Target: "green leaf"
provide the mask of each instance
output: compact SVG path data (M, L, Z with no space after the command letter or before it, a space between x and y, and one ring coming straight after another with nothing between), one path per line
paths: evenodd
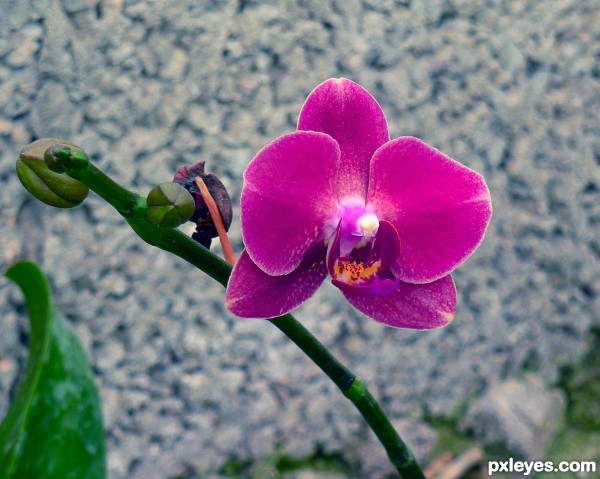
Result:
M0 427L0 479L30 478L43 479L102 479L106 477L105 442L99 396L92 373L84 352L76 336L67 323L53 308L48 282L42 271L32 262L20 262L6 272L6 276L17 284L23 291L31 325L28 360L23 380L13 403Z

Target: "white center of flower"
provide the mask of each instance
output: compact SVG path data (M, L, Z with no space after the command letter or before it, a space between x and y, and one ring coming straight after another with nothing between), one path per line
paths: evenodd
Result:
M372 237L377 231L379 226L379 222L377 216L372 213L366 213L358 219L357 224L358 228L362 231L364 237L365 236Z
M362 234L362 238L356 246L356 247L360 248L366 245L377 232L379 225L379 221L376 215L372 213L366 213L359 218L356 223L358 228Z

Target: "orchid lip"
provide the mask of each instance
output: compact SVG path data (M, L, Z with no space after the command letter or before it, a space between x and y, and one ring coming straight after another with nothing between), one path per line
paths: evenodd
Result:
M384 297L397 291L400 284L400 279L380 279L378 276L374 276L371 282L364 284L350 284L332 278L332 283L342 291L346 293L353 294L358 296L379 297Z
M386 221L380 221L373 213L365 213L356 220L355 224L362 232L352 249L346 252L342 252L342 242L344 233L349 234L348 229L344 230L344 217L339 223L334 237L329 246L327 256L327 267L332 279L332 283L343 291L363 296L381 297L393 293L398 289L400 280L394 277L390 270L397 260L400 252L400 242L397 231L392 224Z

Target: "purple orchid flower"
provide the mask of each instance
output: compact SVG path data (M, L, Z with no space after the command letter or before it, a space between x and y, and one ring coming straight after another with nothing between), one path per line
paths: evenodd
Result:
M428 329L441 327L453 320L456 308L456 291L450 273L467 259L481 242L492 214L490 194L483 177L412 136L390 140L384 113L374 98L358 84L344 78L326 80L309 95L300 114L297 131L278 138L262 149L246 168L241 196L241 227L246 248L233 270L227 289L226 306L234 314L241 317L272 318L291 311L312 296L328 275L355 308L378 322L397 328Z

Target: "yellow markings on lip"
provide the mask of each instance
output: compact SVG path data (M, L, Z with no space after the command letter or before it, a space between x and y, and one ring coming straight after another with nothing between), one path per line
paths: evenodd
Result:
M366 266L361 262L339 260L338 258L334 266L334 273L335 279L348 284L359 284L369 282L379 270L381 266L381 260L376 261L368 266Z

